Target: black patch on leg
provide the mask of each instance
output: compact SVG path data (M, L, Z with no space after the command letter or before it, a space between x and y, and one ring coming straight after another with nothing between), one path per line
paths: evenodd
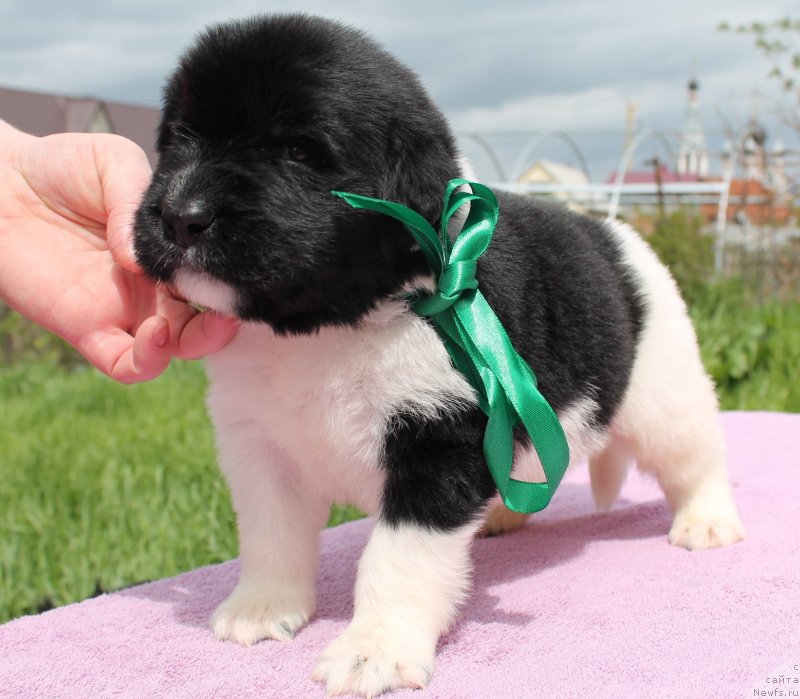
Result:
M411 523L423 527L440 530L453 530L473 520L497 491L483 456L483 440L487 419L479 409L473 408L433 420L406 413L397 414L390 421L388 436L386 440L384 466L387 472L384 488L381 518L388 524Z

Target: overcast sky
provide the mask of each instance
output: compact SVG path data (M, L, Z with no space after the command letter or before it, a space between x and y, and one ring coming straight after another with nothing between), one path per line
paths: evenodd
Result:
M644 0L496 0L448 2L429 0L312 0L302 3L279 0L161 0L157 3L121 0L0 0L0 86L81 95L158 106L162 81L193 36L208 23L258 12L301 10L333 17L367 30L418 73L457 131L574 131L596 179L603 179L619 154L621 139L582 133L624 129L627 102L636 102L639 128L679 130L686 108L686 82L693 73L700 81L703 122L708 132L720 131L724 125L720 112L734 128L742 127L755 111L768 126L770 137L794 144L797 137L773 118L779 91L766 78L770 64L754 49L752 37L718 32L719 22L738 23L800 15L798 0L667 0L656 2ZM508 175L527 137L491 136L490 143L498 150ZM575 164L576 156L557 138L549 138L537 147L531 158L547 157ZM462 146L487 181L496 176L474 141L464 140ZM641 148L641 162L664 148L655 140ZM711 133L711 143L722 142Z

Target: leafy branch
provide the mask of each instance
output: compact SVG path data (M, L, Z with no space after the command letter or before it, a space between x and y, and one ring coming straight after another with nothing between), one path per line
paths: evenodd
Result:
M718 26L719 31L754 36L756 48L772 63L768 76L778 81L784 90L792 95L800 105L800 81L797 76L800 71L800 19L786 18L767 23L763 22L735 25L725 22Z

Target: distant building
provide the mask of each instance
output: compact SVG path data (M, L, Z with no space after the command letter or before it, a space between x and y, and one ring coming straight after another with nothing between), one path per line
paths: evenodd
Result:
M743 179L732 179L730 183L730 196L726 214L727 222L742 225L783 225L789 223L793 220L793 213L785 198L780 196L772 189L768 187L759 179L747 178ZM701 205L700 210L705 219L710 222L716 219L718 211L717 205Z
M657 186L661 184L699 182L708 178L709 159L701 117L699 101L699 82L693 77L688 84L687 108L680 134L677 154L674 165L674 170L667 165L655 159L649 163L652 167L642 170L632 170L625 173L622 183L640 185L651 184ZM607 179L608 184L616 183L617 172L612 172Z
M121 135L137 143L146 153L151 165L155 165L157 158L155 150L155 130L158 122L159 110L156 106L146 106L99 100L89 97L78 97L0 88L0 118L23 131L38 136L67 132L112 133Z
M700 181L701 178L695 174L681 173L671 170L665 165L659 162L654 162L651 169L636 171L630 170L625 173L622 182L624 184L652 184L654 185L672 183L684 183ZM616 183L618 172L614 171L607 177L606 184L612 184Z
M676 164L677 173L681 175L692 175L702 179L708 175L709 161L704 132L701 119L699 103L699 82L693 77L688 84L688 100L687 111L681 131L679 147Z
M730 186L725 219L730 223L744 225L784 224L792 218L787 194L788 185L783 164L786 148L779 142L771 150L765 146L767 135L763 127L754 120L748 124L738 144L726 143L723 158L725 177L709 176L709 152L706 144L700 111L698 81L693 78L689 81L687 108L680 134L674 170L656 158L649 161L647 169L631 170L624 173L622 184L630 187L624 197L628 204L653 204L655 194L663 212L665 206L689 203L699 205L700 211L707 222L711 223L717 220L720 200L718 195L707 195L700 192L701 183L722 183L730 176ZM616 184L618 173L613 171L606 180L607 185ZM688 184L683 193L680 184Z
M582 211L593 210L607 205L607 197L589 191L590 180L584 171L571 166L544 159L537 161L521 174L516 184L532 186L543 185L543 189L555 188L548 196L567 203L571 208ZM540 197L545 192L539 191ZM587 191L579 191L585 187Z
M732 167L734 172L739 172L744 180L755 181L772 191L774 199L781 205L788 205L790 197L789 184L785 166L787 152L784 144L779 138L772 147L768 145L768 134L764 127L756 120L752 119L745 128L745 135L739 144L734 144L729 140L724 144L723 163L726 168Z
M520 176L518 180L519 184L537 183L570 184L579 185L588 184L589 180L584 172L574 167L548 160L543 159L537 161Z

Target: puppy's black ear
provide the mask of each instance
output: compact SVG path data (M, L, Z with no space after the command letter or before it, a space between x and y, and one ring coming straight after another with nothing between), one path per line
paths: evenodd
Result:
M438 224L441 214L443 194L448 181L460 176L455 141L443 117L436 110L412 120L397 118L389 131L386 161L388 165L383 186L385 193L384 198L402 203L419 213L434 226Z

